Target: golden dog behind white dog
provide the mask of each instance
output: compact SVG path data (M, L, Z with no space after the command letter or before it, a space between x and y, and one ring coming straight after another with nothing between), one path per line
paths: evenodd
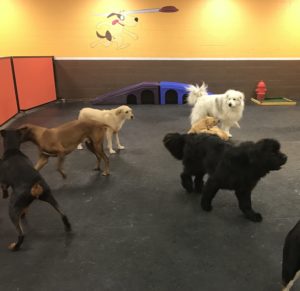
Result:
M206 133L216 135L220 137L222 139L226 141L229 140L229 135L224 131L220 129L217 125L219 121L217 118L208 116L204 118L193 124L188 133L197 133L195 134L202 133Z
M134 116L132 110L129 106L123 105L114 109L108 110L103 110L91 108L85 108L81 109L78 118L80 120L93 120L102 123L106 124L109 126L106 131L106 135L108 148L110 154L116 153L112 146L112 135L115 134L116 142L118 150L126 148L120 144L118 133L121 129L125 121L128 120L133 119Z
M189 133L200 133L201 130L208 130L217 125L218 121L218 119L214 117L210 117L208 116L206 117L201 119L192 125L192 126L188 132Z

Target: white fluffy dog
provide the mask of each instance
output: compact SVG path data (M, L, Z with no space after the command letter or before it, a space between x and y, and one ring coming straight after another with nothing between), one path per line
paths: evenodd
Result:
M221 129L227 133L231 138L230 129L233 125L240 127L238 121L242 118L244 107L244 95L242 92L230 89L223 94L218 94L208 95L207 91L207 87L204 82L201 87L190 85L187 89L189 92L188 99L187 97L188 104L193 106L190 118L191 118L191 126L199 120L204 118L207 116L211 116L216 118L220 120L220 125Z
M125 147L120 144L118 133L121 129L125 121L128 120L133 119L134 116L131 108L125 105L123 105L114 109L108 110L102 110L91 108L85 108L81 109L78 118L80 120L93 120L109 126L106 131L107 143L110 154L116 153L112 146L112 135L115 134L116 141L118 149L124 149ZM82 147L77 147L80 148Z

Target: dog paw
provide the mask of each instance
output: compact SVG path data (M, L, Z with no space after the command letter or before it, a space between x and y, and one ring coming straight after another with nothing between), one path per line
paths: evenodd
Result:
M116 152L116 151L112 149L110 150L109 151L110 154L115 154Z
M66 173L63 171L59 169L58 170L58 171L61 175L63 179L66 179L67 177Z
M69 233L72 232L72 228L70 224L69 225L65 225L64 230L65 228L65 232Z
M121 149L125 149L125 147L121 145L117 147L119 148L117 149L123 150Z
M107 171L103 171L102 174L102 176L107 176L111 174Z
M14 242L12 243L8 246L8 248L9 250L14 251L18 250L20 248L15 247L18 245L16 244L18 243Z
M183 188L187 191L185 192L192 193L193 192L193 188L191 187L185 187Z
M62 218L62 222L63 220L65 232L71 232L72 230L71 224L70 223L66 215L63 215Z
M183 187L188 193L192 193L193 191L193 185L188 183L182 183L184 182L181 183Z
M202 209L209 212L212 211L213 208L210 202L208 202L202 199L201 204Z
M261 214L260 213L256 213L254 212L250 214L246 214L246 217L250 220L254 222L262 222L263 218Z
M189 193L192 193L193 191L193 182L191 177L184 174L181 174L181 183L182 187Z

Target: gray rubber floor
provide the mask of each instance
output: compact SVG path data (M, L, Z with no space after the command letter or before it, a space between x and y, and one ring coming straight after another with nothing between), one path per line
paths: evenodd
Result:
M120 134L120 139L126 149L110 157L111 176L105 177L92 170L96 161L87 150L77 150L68 156L65 165L68 178L64 181L55 169L55 158L41 171L52 188L55 196L69 217L73 227L73 234L66 235L59 217L51 207L37 200L30 208L25 228L27 236L20 252L11 253L6 246L16 238L16 232L8 217L8 200L1 200L0 207L0 290L62 291L89 290L114 291L172 291L176 290L191 291L201 290L206 291L265 291L280 290L282 246L285 236L298 220L300 216L300 157L299 153L300 139L300 110L299 106L281 107L261 107L250 104L246 106L240 129L233 129L234 140L256 140L266 137L276 138L281 142L283 150L289 158L283 169L272 173L259 182L253 193L253 207L265 217L262 223L256 224L244 219L238 208L236 199L231 191L220 191L214 202L214 209L210 214L200 210L199 197L186 194L179 182L181 163L173 158L162 145L162 137L169 132L184 132L188 129L190 108L186 105L134 105L135 120L126 122ZM86 103L69 103L65 104L51 104L25 114L8 125L15 126L28 122L50 127L56 126L77 117L79 109L89 105ZM22 145L22 150L35 162L37 158L37 150L33 144L27 143ZM299 290L300 283L293 290Z

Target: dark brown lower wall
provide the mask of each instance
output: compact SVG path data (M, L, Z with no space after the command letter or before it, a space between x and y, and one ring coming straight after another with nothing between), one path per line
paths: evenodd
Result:
M208 85L208 91L215 93L222 93L228 89L235 89L244 92L247 100L254 96L254 92L258 81L264 80L267 86L269 97L286 97L294 99L300 99L300 60L215 60L211 61L206 60L202 61L196 60L189 61L183 60L120 60L55 60L55 67L57 91L58 98L69 100L90 100L104 93L130 85L146 81L171 81L195 84L196 83L201 84L203 79Z

